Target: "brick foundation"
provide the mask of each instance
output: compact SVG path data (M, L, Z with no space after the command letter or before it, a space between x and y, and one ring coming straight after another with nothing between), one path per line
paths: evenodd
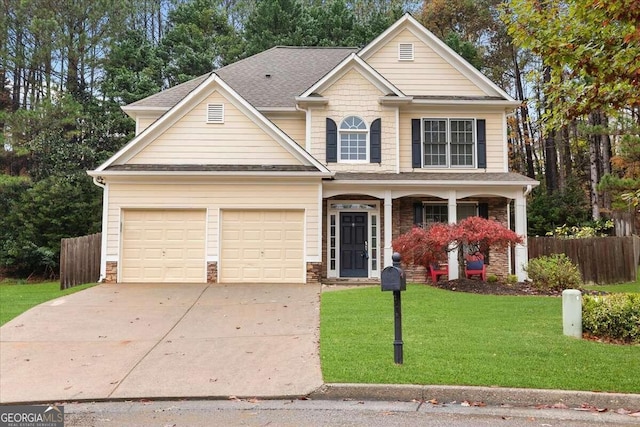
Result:
M104 280L104 283L116 283L117 279L118 263L114 261L107 261L106 264L106 272Z
M320 262L306 262L306 284L317 284L321 283L323 267L323 264Z
M217 277L218 271L217 262L213 261L215 262L207 262L207 283L217 283Z

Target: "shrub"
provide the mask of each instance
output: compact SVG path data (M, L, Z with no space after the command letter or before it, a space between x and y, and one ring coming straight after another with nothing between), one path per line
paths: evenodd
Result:
M513 274L509 274L508 276L507 274L506 282L511 285L518 283L518 279L517 275Z
M487 282L490 283L496 283L498 281L498 277L494 274L491 274L487 276Z
M620 340L630 343L640 343L640 294L622 293L599 296L593 296L585 295L583 298L583 331L598 337Z
M530 260L526 269L530 278L533 282L534 287L543 290L551 289L560 290L576 287L582 284L582 280L581 275L576 265L564 254L553 254L549 256L544 256Z

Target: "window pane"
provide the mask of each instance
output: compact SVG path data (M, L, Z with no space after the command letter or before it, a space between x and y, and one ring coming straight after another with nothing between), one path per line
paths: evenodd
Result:
M366 160L367 153L366 138L366 133L359 133L341 132L340 137L340 160Z
M466 218L474 216L477 216L477 206L474 204L470 204L464 203L466 204L458 204L456 209L457 213L457 222L458 222Z
M446 120L432 120L426 119L424 122L424 158L423 160L424 166L447 166L447 125Z
M351 116L346 118L341 122L340 129L343 130L366 130L366 125L363 120L355 116Z
M450 120L451 138L451 166L473 166L473 151L474 146L473 133L473 120Z
M424 206L425 218L425 223L441 222L445 223L448 222L448 206L446 205L427 204Z

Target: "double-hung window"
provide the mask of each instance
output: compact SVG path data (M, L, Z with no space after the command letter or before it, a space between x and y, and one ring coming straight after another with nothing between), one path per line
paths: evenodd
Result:
M367 151L368 141L368 129L365 122L360 118L356 116L349 116L340 123L339 132L339 160L342 162L364 162L368 161L368 155Z
M422 141L423 147L423 167L473 167L475 162L475 124L473 119L439 119L425 118L423 121L423 137Z
M423 207L424 217L424 224L431 224L437 222L448 223L448 206L445 204L426 202ZM478 205L475 203L467 203L463 202L457 204L456 213L456 222L459 222L466 218L478 215Z

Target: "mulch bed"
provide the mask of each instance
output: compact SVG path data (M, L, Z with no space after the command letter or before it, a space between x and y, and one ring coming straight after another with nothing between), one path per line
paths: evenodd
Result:
M520 282L515 284L511 284L499 282L487 282L477 279L460 278L460 279L446 281L444 280L431 285L439 288L452 291L481 294L498 295L514 295L561 296L562 290L539 290L535 288L528 282ZM580 289L583 294L595 295L604 294L606 292L585 290Z

